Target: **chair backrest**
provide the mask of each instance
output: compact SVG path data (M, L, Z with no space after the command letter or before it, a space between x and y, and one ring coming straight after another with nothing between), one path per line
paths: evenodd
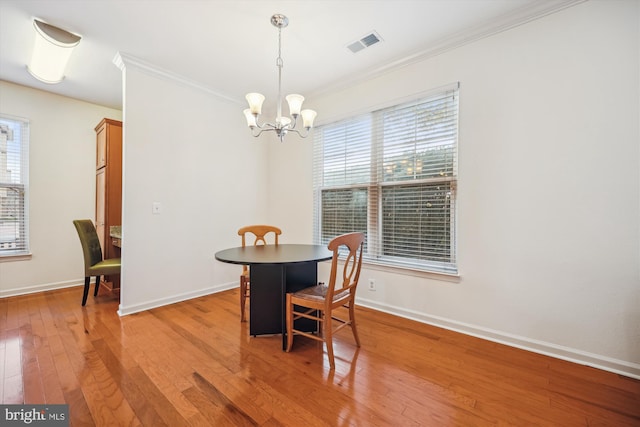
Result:
M333 253L331 269L326 298L327 304L331 304L334 300L334 295L339 295L339 299L355 298L355 293L359 280L362 262L364 241L365 237L363 233L348 233L336 237L329 242L328 247ZM344 245L348 250L347 256L344 262L344 266L341 270L341 277L338 277L338 269L339 249Z
M85 266L85 275L88 276L88 269L92 266L103 260L102 256L102 252L99 239L94 225L92 221L88 219L82 220L74 220L73 223L77 231L82 246Z
M251 225L240 228L238 231L238 235L241 235L242 247L245 247L247 243L248 234L253 234L254 238L253 246L258 246L258 244L267 245L267 241L265 236L270 233L274 233L274 244L278 246L278 237L282 232L280 228L274 226L266 225ZM248 271L247 266L243 264L243 273Z
M250 233L254 235L254 240L253 244L256 246L261 243L261 244L266 245L267 243L265 236L269 233L274 233L274 244L278 246L278 237L282 232L278 227L267 225L251 225L243 227L238 230L238 235L240 235L242 239L242 247L245 247L247 243L247 234Z

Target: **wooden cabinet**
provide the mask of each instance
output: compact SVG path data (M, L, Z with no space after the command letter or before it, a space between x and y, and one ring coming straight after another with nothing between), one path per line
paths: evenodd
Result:
M96 169L96 227L102 250L105 259L120 257L120 248L111 245L110 226L121 226L122 196L122 122L105 118L95 127L97 142ZM119 289L119 276L112 277L108 276L103 284L110 289Z
M97 133L97 141L96 164L96 168L97 170L106 166L106 160L107 150L106 152L107 144L107 131L106 122L103 120L96 131Z

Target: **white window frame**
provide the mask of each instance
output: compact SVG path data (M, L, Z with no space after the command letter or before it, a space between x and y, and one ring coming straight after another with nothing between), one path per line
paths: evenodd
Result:
M314 130L314 243L325 245L332 236L343 232L358 231L367 233L364 261L370 264L423 272L458 276L456 219L457 213L457 188L458 164L457 160L458 132L458 109L459 83L420 95L413 100L320 126ZM453 158L445 174L438 176L416 176L399 180L386 180L383 166L385 155L388 161L389 144L385 145L380 116L396 108L401 109L417 105L429 104L433 100L447 98L450 94L453 104L453 118L446 123L455 125L452 138L446 145L452 148ZM407 186L421 186L421 192L417 194L440 192L436 195L445 201L442 206L446 215L440 217L443 224L448 224L448 234L439 247L445 248L440 260L437 255L439 249L426 250L425 255L406 243L406 236L385 241L383 234L383 194ZM351 229L338 220L339 225L330 227L323 232L323 224L331 216L322 210L335 207L338 211L334 216L347 216L352 212L347 205L354 206L361 215L363 209L361 192L359 198L352 192L356 189L366 190L367 207L366 226L362 218L354 213L352 217L359 219ZM325 147L325 138L332 139L323 133L337 130L344 131L344 150L345 164L344 169L331 174L327 168L332 168L331 155L341 160L341 153L334 153L336 144ZM329 205L327 200L323 205L323 193L326 198L330 193L338 197L340 193L346 196L344 205L339 201ZM357 124L365 123L368 119L372 123L370 135L358 130ZM406 247L414 256L398 255ZM365 159L351 153L357 152L367 154ZM419 233L421 239L429 234ZM396 256L384 255L394 251ZM402 246L393 246L394 241ZM398 212L398 218L402 212L401 208Z
M29 231L29 138L30 124L28 119L2 114L0 116L0 262L17 260L30 258Z

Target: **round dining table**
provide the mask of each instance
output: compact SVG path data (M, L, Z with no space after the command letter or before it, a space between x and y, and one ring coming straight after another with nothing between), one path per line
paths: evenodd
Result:
M241 265L248 265L250 270L250 290L249 328L251 336L282 334L283 350L286 346L285 300L287 292L294 292L317 284L317 262L327 261L332 258L333 252L328 250L326 246L305 244L279 244L237 247L221 250L215 254L215 259L222 262ZM317 323L307 319L298 319L295 326L310 331L317 331Z

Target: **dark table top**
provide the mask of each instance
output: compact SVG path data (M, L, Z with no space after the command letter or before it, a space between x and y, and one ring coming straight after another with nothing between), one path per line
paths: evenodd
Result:
M249 265L254 264L284 264L330 260L334 254L322 245L292 244L280 244L278 245L264 245L256 246L238 247L222 250L216 253L215 257L218 261L235 264Z

